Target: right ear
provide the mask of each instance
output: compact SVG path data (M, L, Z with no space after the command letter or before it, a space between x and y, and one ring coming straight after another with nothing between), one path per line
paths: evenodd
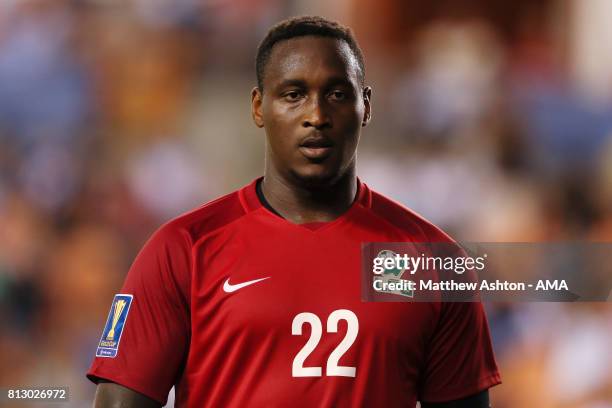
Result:
M264 125L262 109L263 97L263 93L258 87L254 87L251 92L251 105L252 117L254 122L257 127L262 128Z

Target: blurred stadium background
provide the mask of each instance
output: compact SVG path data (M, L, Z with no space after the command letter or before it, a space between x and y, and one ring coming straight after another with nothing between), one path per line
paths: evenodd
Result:
M71 388L71 407L90 406L95 388L85 377L111 301L139 247L161 223L182 212L247 183L262 173L264 135L251 123L249 107L256 45L273 22L297 14L321 14L352 26L365 51L368 81L373 87L373 123L364 132L359 157L359 174L366 182L426 216L462 241L612 241L612 2L605 0L449 0L432 2L411 0L235 0L136 0L132 1L0 0L0 386L67 385ZM504 384L491 391L495 408L612 408L612 307L609 303L575 304L487 304L497 354Z

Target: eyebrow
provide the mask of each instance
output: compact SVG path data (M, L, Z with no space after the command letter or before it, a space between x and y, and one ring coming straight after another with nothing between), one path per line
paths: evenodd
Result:
M274 88L279 89L280 89L292 86L294 86L302 88L306 88L306 83L304 80L296 79L288 79L283 81Z
M280 89L292 86L303 88L307 88L307 82L301 79L288 79L283 81L274 88ZM324 86L329 87L339 85L352 86L352 83L344 77L331 77Z
M334 77L330 78L326 85L329 86L340 85L353 86L352 82L343 77Z

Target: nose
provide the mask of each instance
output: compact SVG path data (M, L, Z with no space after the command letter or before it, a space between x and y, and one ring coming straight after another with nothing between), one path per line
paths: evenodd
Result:
M325 102L318 98L312 98L310 103L307 104L305 117L302 125L305 127L313 127L319 130L330 127L332 126L331 119L327 111L327 107L325 106Z

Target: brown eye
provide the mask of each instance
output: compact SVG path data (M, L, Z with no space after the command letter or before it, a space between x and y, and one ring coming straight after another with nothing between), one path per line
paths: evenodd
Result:
M300 99L301 95L298 91L290 91L288 92L287 92L283 95L286 100L291 101L296 101Z
M334 100L342 100L346 99L346 93L342 91L338 90L334 90L336 91L332 91L330 95L330 98Z

